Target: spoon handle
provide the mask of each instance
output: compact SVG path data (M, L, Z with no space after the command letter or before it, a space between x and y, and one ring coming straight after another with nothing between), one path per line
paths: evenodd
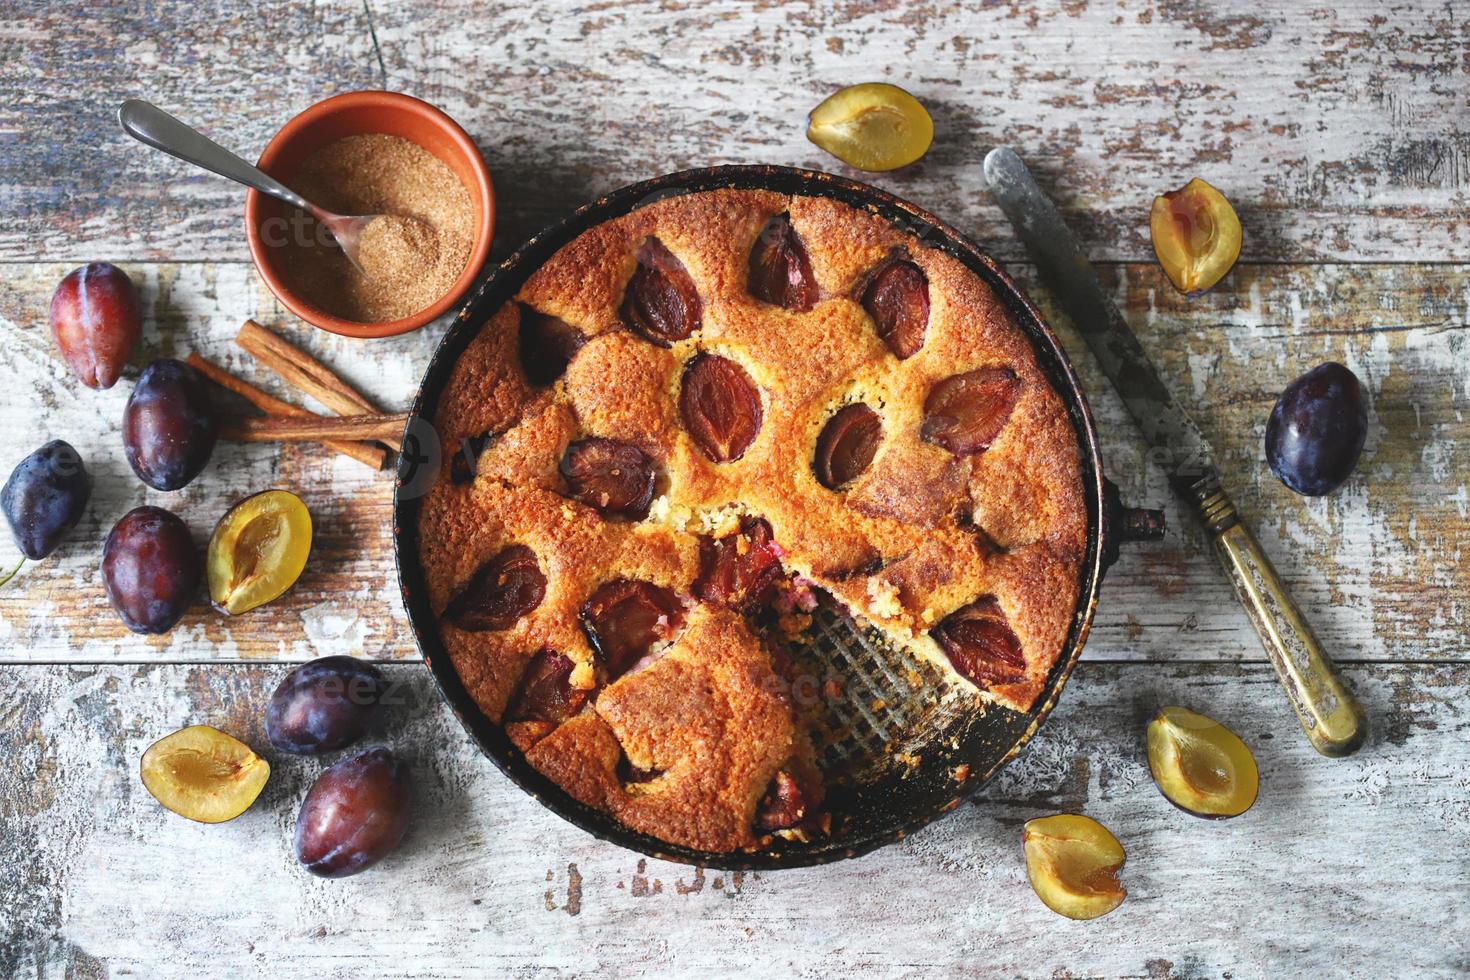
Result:
M141 142L314 214L318 210L303 198L276 180L167 113L146 101L131 99L122 103L118 111L119 122L126 132Z

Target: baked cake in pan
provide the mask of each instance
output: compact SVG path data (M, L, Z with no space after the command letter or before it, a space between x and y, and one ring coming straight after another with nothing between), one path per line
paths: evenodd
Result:
M799 669L786 653L817 601L835 602L893 642L956 673L976 700L1029 709L1061 651L1074 613L1087 522L1075 431L1024 335L984 282L961 263L874 215L826 198L715 189L657 201L586 231L554 255L479 331L457 363L434 416L446 460L420 511L419 554L444 644L467 690L537 768L575 797L643 833L693 849L721 852L757 847L769 835L821 834L823 785L804 705L790 695Z

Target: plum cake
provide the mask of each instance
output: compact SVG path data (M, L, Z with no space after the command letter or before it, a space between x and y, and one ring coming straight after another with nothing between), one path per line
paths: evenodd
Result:
M443 643L468 692L536 768L576 798L638 831L695 850L722 852L759 847L774 835L804 839L824 831L823 788L808 713L790 694L799 666L789 653L816 602L833 602L866 628L950 673L973 701L1029 709L1062 650L1074 612L1088 525L1074 428L1024 334L986 284L959 261L871 213L825 198L728 189L664 198L587 230L557 252L480 329L456 363L433 418L446 458L419 514L419 555Z

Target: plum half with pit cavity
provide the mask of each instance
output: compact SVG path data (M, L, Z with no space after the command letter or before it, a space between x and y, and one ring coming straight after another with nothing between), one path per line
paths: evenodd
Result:
M207 548L206 573L211 600L216 609L236 616L271 602L291 588L304 570L313 542L313 522L305 504L292 492L277 489L254 494L233 505L217 524Z
M1210 718L1181 707L1165 706L1147 726L1147 752L1151 774L1163 795L1182 810L1197 816L1220 818L1237 816L1249 810L1258 796L1259 772L1253 755L1245 744L1233 731Z
M140 778L151 795L168 809L191 820L206 823L218 823L234 819L250 807L258 797L270 776L270 766L241 741L210 726L194 725L177 731L152 744L144 753L140 767Z
M1160 265L1175 287L1186 294L1197 295L1213 287L1229 272L1239 258L1242 242L1242 229L1236 212L1221 192L1202 179L1195 178L1182 188L1154 198L1150 218L1152 243Z
M926 153L932 143L934 132L932 119L921 103L905 90L887 83L862 83L841 88L810 112L807 138L822 149L859 170L877 172L893 170L916 161Z
M1029 880L1038 897L1052 910L1070 919L1082 920L1096 918L1113 910L1125 899L1127 893L1116 876L1126 859L1124 849L1115 836L1096 820L1079 814L1060 814L1028 821L1023 828L1023 843Z

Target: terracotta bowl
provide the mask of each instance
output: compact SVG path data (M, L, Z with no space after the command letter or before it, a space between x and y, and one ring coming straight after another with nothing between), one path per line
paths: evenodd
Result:
M387 134L405 138L428 151L449 167L468 190L478 218L473 245L466 267L450 289L430 306L407 318L373 323L353 321L334 316L311 305L290 289L281 274L282 249L265 244L260 231L263 222L286 217L289 207L252 189L247 193L245 214L248 242L254 264L268 287L284 306L300 319L333 333L362 338L394 336L418 329L457 305L474 282L490 251L495 215L494 194L489 172L474 142L462 128L440 110L414 97L382 91L360 91L334 96L316 103L289 121L267 145L256 165L289 186L304 160L319 147L348 135Z

